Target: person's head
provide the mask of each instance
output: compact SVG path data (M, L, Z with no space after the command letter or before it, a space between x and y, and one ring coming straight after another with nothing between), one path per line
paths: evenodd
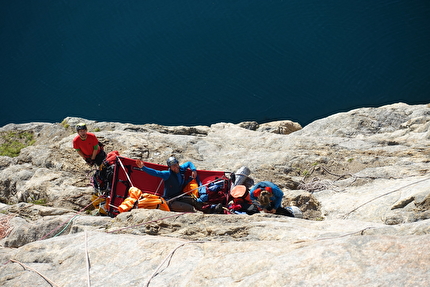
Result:
M265 187L264 189L260 188L258 188L254 191L254 195L257 197L257 201L259 202L261 206L268 206L271 204L272 190L270 187Z
M172 156L168 158L167 163L168 166L173 172L178 173L179 173L179 161L173 156Z
M78 123L76 126L76 130L79 135L83 140L86 139L87 135L87 127L85 123Z

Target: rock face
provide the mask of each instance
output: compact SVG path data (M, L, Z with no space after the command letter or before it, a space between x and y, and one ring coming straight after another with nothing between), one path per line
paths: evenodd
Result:
M429 286L430 238L430 105L409 105L401 103L376 108L364 108L334 115L314 122L303 128L299 124L287 121L262 124L247 122L238 124L220 123L211 126L175 127L98 122L77 118L66 118L61 124L48 123L10 124L0 128L1 136L15 130L34 133L35 144L23 149L17 158L0 157L0 261L0 285L6 286L182 286ZM105 145L105 151L117 150L123 156L163 164L172 153L182 161L190 160L200 169L234 171L243 166L248 166L253 181L270 180L284 190L284 205L296 205L303 211L304 219L265 214L245 215L224 215L192 214L136 209L113 218L92 215L88 210L93 190L89 185L88 168L72 148L71 143L75 133L72 127L83 120Z

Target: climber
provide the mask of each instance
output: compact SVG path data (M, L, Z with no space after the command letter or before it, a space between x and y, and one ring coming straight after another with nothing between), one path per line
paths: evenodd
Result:
M91 166L95 164L98 166L100 166L105 158L106 158L106 154L100 144L97 138L94 134L87 131L87 127L85 123L80 123L76 125L76 130L78 134L73 140L73 147L78 153L86 162L87 164Z
M283 193L281 189L273 183L268 181L261 181L256 184L251 188L250 193L250 198L253 203L247 210L247 214L252 214L257 213L261 210L266 213L270 213L292 217L294 217L294 214L290 209L281 207Z
M197 205L196 201L191 195L186 195L180 196L188 181L197 178L197 172L193 163L189 161L181 165L175 157L171 156L167 161L168 170L163 170L161 171L146 167L143 161L140 160L136 160L136 165L143 171L153 176L162 178L164 182L164 191L163 198L168 201L169 207L171 211L186 212L195 212L194 206L195 208ZM191 179L185 179L185 173L187 169L191 169Z

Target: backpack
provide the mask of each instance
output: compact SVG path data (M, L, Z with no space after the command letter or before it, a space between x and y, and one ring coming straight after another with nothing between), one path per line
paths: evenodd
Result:
M224 205L226 205L228 200L229 184L229 179L226 177L212 177L204 179L206 180L203 183L203 185L206 186L206 190L208 197L208 199L206 203L211 204L216 204L220 203Z
M250 198L250 194L248 190L245 185L236 185L231 189L230 194L232 200L230 201L229 206L230 209L236 211L245 212L252 204L252 202Z
M231 189L230 194L232 198L233 203L237 204L241 204L245 203L252 204L252 202L250 198L250 194L245 185L236 185Z

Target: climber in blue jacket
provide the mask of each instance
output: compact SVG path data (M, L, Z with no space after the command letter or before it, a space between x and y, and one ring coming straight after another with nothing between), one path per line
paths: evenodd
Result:
M185 178L185 173L189 168L191 171L191 176L194 180L197 176L197 172L195 167L193 163L189 161L181 165L176 158L172 156L167 160L168 170L163 170L161 171L146 167L143 161L139 160L136 160L136 165L143 171L150 175L162 178L164 182L164 191L163 198L167 200L172 211L189 212L195 212L194 208L195 200L191 197L186 195L178 198L174 198L182 194L183 189L188 182Z
M281 207L282 199L284 194L282 190L278 186L273 183L269 181L261 181L256 184L251 188L250 193L250 198L254 204L248 209L248 214L256 213L260 210L267 213L271 213L293 217L295 216L291 211L285 208Z

